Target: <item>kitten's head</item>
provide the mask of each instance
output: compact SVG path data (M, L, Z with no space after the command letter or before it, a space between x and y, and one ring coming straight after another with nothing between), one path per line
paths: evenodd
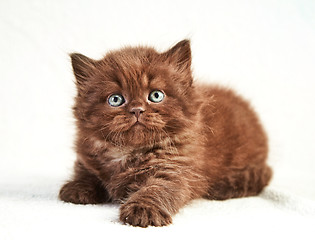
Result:
M152 146L168 139L169 140L189 126L195 109L192 82L190 44L188 40L183 40L166 52L159 53L152 48L144 47L126 48L108 53L103 59L96 61L78 53L71 54L72 65L76 80L78 93L74 110L78 123L78 129L101 140L105 140L120 146Z

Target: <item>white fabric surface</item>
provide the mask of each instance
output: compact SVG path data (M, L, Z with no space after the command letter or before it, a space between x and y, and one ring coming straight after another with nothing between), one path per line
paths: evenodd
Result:
M291 237L297 239L315 239L315 209L315 93L315 4L314 0L260 1L231 0L213 1L170 1L166 0L152 1L86 1L2 0L0 4L0 213L0 239L72 239L141 238L200 237L207 239L221 238L260 239L283 239ZM171 226L160 228L151 227L144 229L122 225L118 220L119 205L79 206L60 202L57 198L59 188L70 174L75 157L73 146L74 129L71 108L75 91L68 53L76 51L97 59L111 49L127 45L145 44L155 46L162 51L183 38L191 38L192 44L194 74L199 81L218 83L235 88L244 96L250 100L262 119L270 139L270 154L269 161L274 171L274 177L269 187L258 197L218 201L196 200L180 211L174 218Z

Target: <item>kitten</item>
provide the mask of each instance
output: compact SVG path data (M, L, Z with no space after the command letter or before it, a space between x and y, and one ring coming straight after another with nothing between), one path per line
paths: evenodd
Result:
M59 196L61 200L78 204L93 204L109 202L120 202L120 220L124 223L143 227L152 226L163 226L172 223L172 216L182 207L193 199L202 198L221 200L256 195L267 185L273 172L266 164L268 149L266 135L256 115L247 102L228 89L194 83L191 68L191 53L189 40L183 40L166 52L160 53L149 47L126 48L108 53L103 59L96 61L77 53L70 54L78 91L74 111L77 122L77 137L76 142L77 160L75 164L73 178L61 188Z

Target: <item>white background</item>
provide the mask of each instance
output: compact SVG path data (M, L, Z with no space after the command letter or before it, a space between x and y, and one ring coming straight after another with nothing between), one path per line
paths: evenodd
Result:
M59 185L69 176L75 156L72 146L75 131L71 108L75 94L74 79L68 54L75 51L96 59L100 58L109 50L128 45L147 45L156 47L159 51L163 51L184 38L191 38L193 58L193 68L196 81L221 84L235 89L251 102L260 116L269 136L270 142L270 154L269 161L276 173L270 186L311 201L315 201L315 59L315 1L310 0L262 1L239 0L203 1L166 0L152 1L101 1L91 0L87 1L1 0L0 6L0 195L8 199L18 199L24 194L16 190L30 182L33 191L23 189L32 196L45 194L56 200ZM16 217L10 220L22 223L29 220ZM64 206L57 202L55 207L57 212ZM117 206L113 206L114 215L118 213ZM8 215L15 216L16 212L12 210ZM12 204L7 206L16 209ZM41 211L45 211L45 205ZM37 220L41 221L40 215Z

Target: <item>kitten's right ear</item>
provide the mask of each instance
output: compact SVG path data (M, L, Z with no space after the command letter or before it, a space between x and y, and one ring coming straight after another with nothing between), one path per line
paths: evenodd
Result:
M72 53L70 54L72 66L74 74L76 78L78 84L81 85L88 79L95 70L96 66L96 61L85 56L79 53Z

